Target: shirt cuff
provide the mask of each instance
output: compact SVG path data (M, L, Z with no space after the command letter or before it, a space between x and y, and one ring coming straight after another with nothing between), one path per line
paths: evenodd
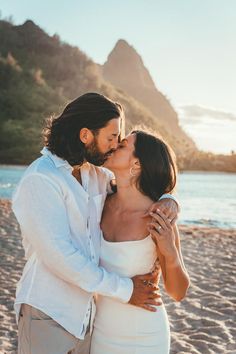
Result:
M178 208L180 211L180 205L176 197L175 198L172 194L166 193L162 195L159 199L159 201L163 199L171 199L176 202L177 206L178 204Z
M133 291L133 281L129 278L120 278L120 284L118 291L117 289L116 297L120 299L123 303L128 303L132 295Z

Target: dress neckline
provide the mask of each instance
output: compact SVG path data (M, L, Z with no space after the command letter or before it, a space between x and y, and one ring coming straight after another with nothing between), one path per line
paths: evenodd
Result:
M135 240L119 241L109 241L104 238L103 232L101 232L102 239L105 243L110 244L128 244L139 243L145 241L150 238L151 238L151 234L148 235L144 238L139 240Z

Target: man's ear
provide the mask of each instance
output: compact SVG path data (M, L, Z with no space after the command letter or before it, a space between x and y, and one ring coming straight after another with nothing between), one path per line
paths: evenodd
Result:
M79 136L80 140L85 144L86 144L90 143L93 139L94 138L93 134L91 130L87 128L82 128L80 131Z

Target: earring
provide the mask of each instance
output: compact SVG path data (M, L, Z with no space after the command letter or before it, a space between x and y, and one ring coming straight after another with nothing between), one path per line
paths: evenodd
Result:
M137 176L135 175L137 174L134 174L132 170L133 170L134 167L131 167L130 170L130 175L133 177Z

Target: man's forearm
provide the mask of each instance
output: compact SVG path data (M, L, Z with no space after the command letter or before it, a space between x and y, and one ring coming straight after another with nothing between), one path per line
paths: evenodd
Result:
M171 199L176 202L177 206L178 204L179 211L180 209L180 203L179 203L177 198L172 194L168 193L166 193L162 195L159 199L159 201L165 199Z

